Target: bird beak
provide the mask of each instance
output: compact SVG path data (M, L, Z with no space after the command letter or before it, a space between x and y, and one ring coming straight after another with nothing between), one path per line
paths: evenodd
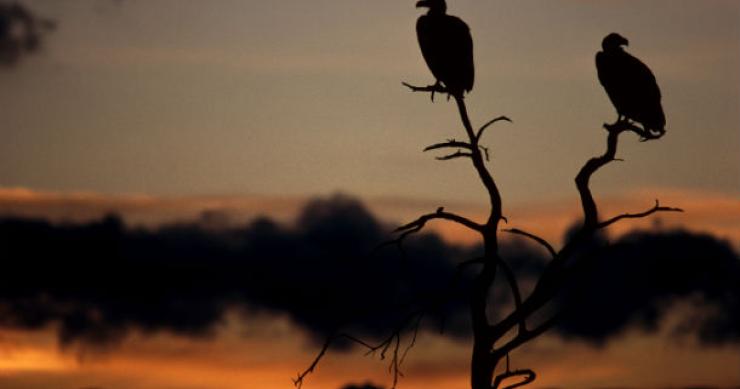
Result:
M421 0L416 3L416 8L424 7L428 7L429 6L429 2L426 0Z
M626 47L627 46L629 45L629 41L625 38L623 39L623 43Z

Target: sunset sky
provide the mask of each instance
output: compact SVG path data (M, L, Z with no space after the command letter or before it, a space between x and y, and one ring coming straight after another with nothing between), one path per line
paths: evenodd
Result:
M405 222L442 206L480 220L486 213L485 193L473 169L465 161L438 162L423 147L464 134L453 101L408 92L400 82L426 85L434 81L420 54L413 25L421 12L412 0L209 0L24 0L20 3L40 17L54 20L57 28L44 33L41 47L0 68L0 215L86 223L116 211L129 226L154 228L166 223L193 221L231 227L263 215L291 227L309 200L342 193L362 201L374 216L387 223ZM711 235L740 251L740 2L713 0L600 1L596 0L448 0L448 11L468 22L474 39L476 84L466 101L475 124L504 114L514 121L493 126L482 141L491 149L490 167L504 196L504 212L512 225L536 231L558 244L580 211L572 178L586 159L604 152L604 123L616 120L616 113L596 77L594 58L604 36L615 31L629 39L627 51L644 61L655 74L663 96L667 134L658 141L641 142L631 134L621 136L619 159L597 173L591 185L605 214L645 210L655 201L686 209L686 213L626 223L610 231L615 238L635 228L667 230L676 227ZM206 336L134 329L114 345L60 344L55 324L39 329L0 327L0 387L10 389L154 389L272 389L293 387L289 380L308 365L319 346L290 313L247 308L247 312L229 311ZM676 303L655 331L627 330L599 347L549 334L518 351L516 362L540 372L532 388L681 388L696 384L725 388L740 386L740 342L707 346L690 336L675 338L671 325L690 309L688 301ZM450 389L466 387L470 344L425 331L409 356L400 389ZM306 383L304 389L339 389L343 384L371 382L390 387L387 363L356 352L332 352ZM445 224L430 226L449 244L474 244L473 237Z

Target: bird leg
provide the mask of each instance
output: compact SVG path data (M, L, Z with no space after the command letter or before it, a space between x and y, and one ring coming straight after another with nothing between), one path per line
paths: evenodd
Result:
M430 97L432 102L434 102L434 97L436 88L437 89L444 89L444 88L438 79L437 81L436 79L436 83L431 87L435 88L431 91L431 95ZM449 101L449 96L448 99Z
M639 126L633 121L626 117L619 115L618 120L612 124L604 124L604 128L611 132L617 131L615 132L630 131L635 133L640 137L639 141L644 142L649 140L658 139L665 134L665 130L655 130Z
M608 130L610 130L614 128L618 128L622 127L629 126L629 120L624 116L620 114L618 114L618 116L617 120L613 123L612 124L604 123L604 127Z
M640 142L644 142L650 140L658 139L662 137L665 133L666 131L663 129L659 129L655 130L651 129L643 129L643 131L639 134L641 137Z
M435 84L421 87L422 86L415 86L402 81L402 84L408 88L413 92L431 92L431 100L434 101L434 94L438 92L439 93L449 93L448 89L441 84L438 79Z

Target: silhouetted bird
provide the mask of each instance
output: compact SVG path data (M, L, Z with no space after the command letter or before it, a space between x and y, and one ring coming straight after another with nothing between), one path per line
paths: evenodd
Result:
M646 65L638 59L623 50L623 46L628 45L628 40L616 33L611 33L602 40L602 50L596 54L596 64L599 80L605 89L619 116L618 120L629 119L642 124L646 137L658 137L665 133L665 118L661 103L661 94L654 75Z
M470 92L473 86L474 78L473 49L472 40L468 26L461 19L446 14L446 4L444 0L421 0L416 3L416 7L428 7L429 11L424 15L420 16L416 26L418 39L423 56L437 83L443 85L451 95L462 96L465 91Z

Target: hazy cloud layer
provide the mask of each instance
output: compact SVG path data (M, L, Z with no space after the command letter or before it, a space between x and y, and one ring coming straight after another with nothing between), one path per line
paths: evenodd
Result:
M444 316L448 335L468 336L467 316L464 311L470 274L466 273L450 288L457 262L473 258L480 249L449 246L436 235L426 234L407 241L402 252L392 247L373 252L378 243L388 239L388 229L353 198L337 196L308 202L292 227L263 218L243 227L220 230L205 228L195 224L170 226L153 231L128 229L114 216L89 224L63 225L28 219L0 220L1 260L4 271L0 275L0 325L34 329L56 323L62 343L80 342L105 345L117 341L133 330L145 333L163 331L189 336L207 335L228 309L239 308L249 321L249 313L257 310L285 314L319 340L340 327L374 338L395 325L411 309L418 309L420 298L449 293L453 298L434 308L427 321L435 329ZM702 341L716 343L739 340L740 260L727 244L710 237L682 232L664 233L635 232L600 250L580 271L583 282L575 283L559 301L565 314L558 332L566 337L601 342L635 325L653 331L676 298L691 298L701 303L702 314L681 323L677 330L698 334ZM540 251L520 240L505 244L502 253L526 285L532 283L545 261ZM496 291L495 302L507 307L506 288Z

